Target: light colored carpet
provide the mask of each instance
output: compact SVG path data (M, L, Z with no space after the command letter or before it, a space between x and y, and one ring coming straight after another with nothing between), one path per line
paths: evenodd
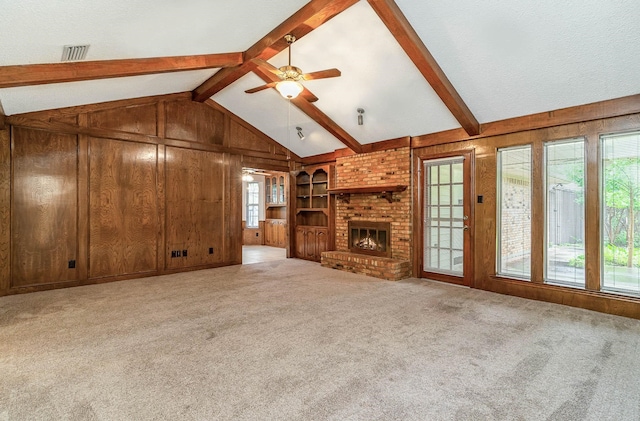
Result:
M0 420L326 420L640 420L640 321L416 279L395 283L324 268L315 263L290 259L284 260L0 298Z

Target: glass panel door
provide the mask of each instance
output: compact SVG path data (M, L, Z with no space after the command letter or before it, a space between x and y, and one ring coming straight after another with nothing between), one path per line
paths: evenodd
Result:
M425 219L423 267L423 271L459 276L464 276L464 233L466 229L466 218L464 210L463 156L441 160L426 161L424 165L425 183L425 207L424 211Z

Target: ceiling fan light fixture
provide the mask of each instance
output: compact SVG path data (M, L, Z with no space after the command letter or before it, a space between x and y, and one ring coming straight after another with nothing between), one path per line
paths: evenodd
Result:
M276 88L283 97L287 99L293 99L297 97L303 90L303 86L299 83L295 81L289 80L285 80L277 83Z

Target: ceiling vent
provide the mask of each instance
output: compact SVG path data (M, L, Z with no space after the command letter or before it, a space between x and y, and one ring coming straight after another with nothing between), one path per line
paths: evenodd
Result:
M68 45L63 47L63 52L61 60L62 62L71 61L76 61L85 60L89 45L80 45L72 46Z

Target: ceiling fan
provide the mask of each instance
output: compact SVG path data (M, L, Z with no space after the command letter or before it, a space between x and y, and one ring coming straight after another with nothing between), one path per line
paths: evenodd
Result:
M274 87L285 99L292 99L297 97L304 89L300 81L304 80L307 81L341 76L341 72L337 69L333 68L304 74L301 69L291 65L291 45L297 39L292 35L287 33L284 38L288 45L288 65L276 69L264 60L256 59L254 61L257 65L279 77L282 80L275 82L271 82L261 86L244 91L250 94Z

